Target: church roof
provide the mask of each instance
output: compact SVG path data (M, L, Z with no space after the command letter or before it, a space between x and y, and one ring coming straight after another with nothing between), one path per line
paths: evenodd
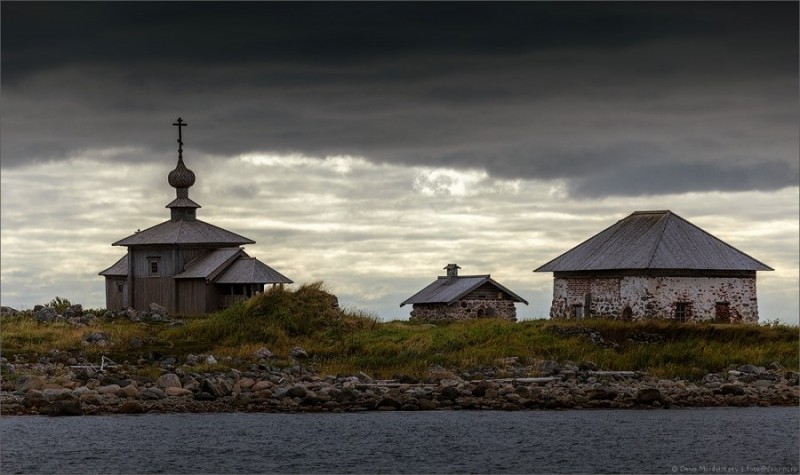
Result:
M176 221L170 220L136 233L112 244L119 246L164 245L182 244L187 245L209 245L236 246L250 244L256 242L245 237L199 220L180 220Z
M127 276L128 272L128 257L127 253L110 267L99 273L99 275L108 276Z
M773 269L715 237L670 211L637 211L577 246L538 268L534 272L656 269L765 271Z
M290 284L294 282L265 264L252 257L240 257L214 281L218 284L236 284L243 283L276 284L281 283Z
M528 302L495 281L488 275L476 275L474 276L457 276L453 277L443 276L439 276L437 280L427 286L400 304L401 307L407 304L436 303L452 304L471 292L488 283L510 296L512 300L528 304Z
M177 279L190 278L210 278L214 273L219 271L232 261L238 256L248 256L241 248L235 247L227 247L213 250L194 259L186 264L184 272L178 274L173 277Z

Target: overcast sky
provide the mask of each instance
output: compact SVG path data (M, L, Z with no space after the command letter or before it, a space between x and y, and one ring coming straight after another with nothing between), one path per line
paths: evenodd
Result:
M458 262L462 274L488 274L531 303L517 308L520 318L547 316L552 295L552 276L531 271L636 210L669 209L777 270L758 274L761 319L798 323L799 172L798 3L297 3L79 3L2 2L2 52L0 296L2 304L25 309L59 296L93 307L105 306L102 271L125 253L110 243L168 219L166 204L175 197L165 178L176 162L176 117L185 119L184 158L198 179L189 196L201 205L199 218L258 241L246 251L299 283L323 279L344 305L373 312L385 319L407 318L410 308L398 304L433 280L447 263Z

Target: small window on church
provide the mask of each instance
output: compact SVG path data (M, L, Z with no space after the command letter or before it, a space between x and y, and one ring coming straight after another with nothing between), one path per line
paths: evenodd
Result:
M149 275L152 276L156 276L160 275L160 267L159 265L160 263L158 258L150 258L149 261Z
M124 281L120 280L119 279L116 283L117 292L122 293L124 290Z

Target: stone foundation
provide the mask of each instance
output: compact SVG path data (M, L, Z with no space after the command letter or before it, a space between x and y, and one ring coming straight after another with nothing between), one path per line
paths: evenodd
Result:
M597 316L636 320L649 319L679 319L682 313L685 321L715 321L735 323L756 323L758 319L755 277L674 277L627 276L592 278L588 277L558 278L554 279L554 292L550 315L554 319L582 318Z
M459 321L482 318L496 318L516 321L516 308L513 300L491 300L481 299L479 300L461 300L450 305L444 304L414 304L409 319L413 321Z

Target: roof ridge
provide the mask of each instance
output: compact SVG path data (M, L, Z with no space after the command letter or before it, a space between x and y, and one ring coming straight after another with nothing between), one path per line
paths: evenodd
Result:
M661 244L667 225L669 215L674 215L671 211L667 211L660 219L659 217L659 223L661 223L661 231L650 254L646 268L650 268L657 253L657 251Z

